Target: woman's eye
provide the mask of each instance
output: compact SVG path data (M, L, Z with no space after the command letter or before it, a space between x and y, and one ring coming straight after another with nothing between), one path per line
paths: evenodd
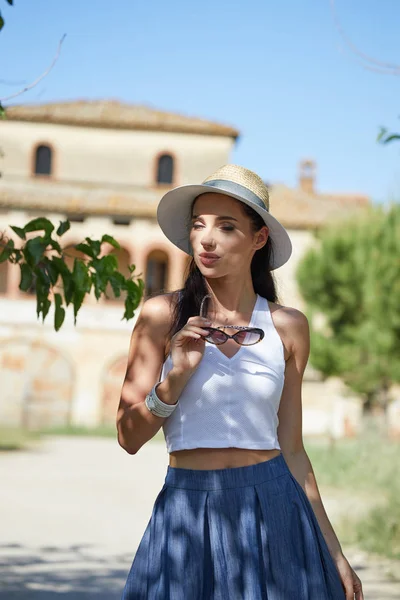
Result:
M224 225L226 226L221 226L221 229L224 231L228 232L235 230L233 229L235 228L230 225ZM203 226L201 223L193 223L192 226L194 229L198 229Z

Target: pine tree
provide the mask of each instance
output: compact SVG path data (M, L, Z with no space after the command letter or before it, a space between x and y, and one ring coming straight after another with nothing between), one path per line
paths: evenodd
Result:
M377 403L386 408L390 386L400 381L400 204L370 208L361 218L340 223L320 231L317 235L319 244L305 255L297 270L297 277L301 293L307 304L307 313L310 317L312 342L310 363L326 376L338 376L353 390L364 398L364 405L367 410ZM314 325L316 314L323 315L324 327L317 329Z

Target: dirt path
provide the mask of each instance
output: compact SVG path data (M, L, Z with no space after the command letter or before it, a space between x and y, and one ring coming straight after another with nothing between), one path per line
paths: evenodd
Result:
M163 443L155 442L147 445L135 456L128 456L114 440L83 438L51 438L29 452L0 453L0 512L2 516L0 540L0 600L59 600L61 593L63 600L120 600L121 592L135 551L150 517L153 504L164 480L168 457ZM400 596L400 582L392 581L386 573L388 566L386 561L372 561L364 553L345 548L346 555L363 580L366 600L398 600ZM325 499L329 514L329 498Z

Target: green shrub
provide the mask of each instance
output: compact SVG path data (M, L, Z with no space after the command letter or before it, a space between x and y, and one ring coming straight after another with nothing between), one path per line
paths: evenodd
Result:
M354 540L359 546L367 551L374 552L393 558L400 559L400 497L391 492L387 501L383 506L378 506L372 509L366 517L356 522L354 532Z

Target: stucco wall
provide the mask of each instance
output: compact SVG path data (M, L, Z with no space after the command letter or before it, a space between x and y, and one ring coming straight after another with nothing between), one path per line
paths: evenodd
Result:
M304 302L299 292L296 280L296 270L301 259L306 251L315 244L315 240L312 231L308 230L294 230L292 229L288 231L292 244L293 249L292 254L288 262L274 272L277 285L279 300L282 304L296 308L303 311L305 307Z
M14 121L2 121L1 126L1 144L4 154L1 168L4 179L30 177L33 169L33 159L35 147L41 144L49 144L54 150L54 178L66 181L88 182L111 185L150 186L155 182L156 157L163 152L171 153L175 158L176 175L174 183L183 184L205 178L217 168L228 162L230 152L233 145L233 139L225 137L161 132L133 131L67 126L42 123L26 123Z

